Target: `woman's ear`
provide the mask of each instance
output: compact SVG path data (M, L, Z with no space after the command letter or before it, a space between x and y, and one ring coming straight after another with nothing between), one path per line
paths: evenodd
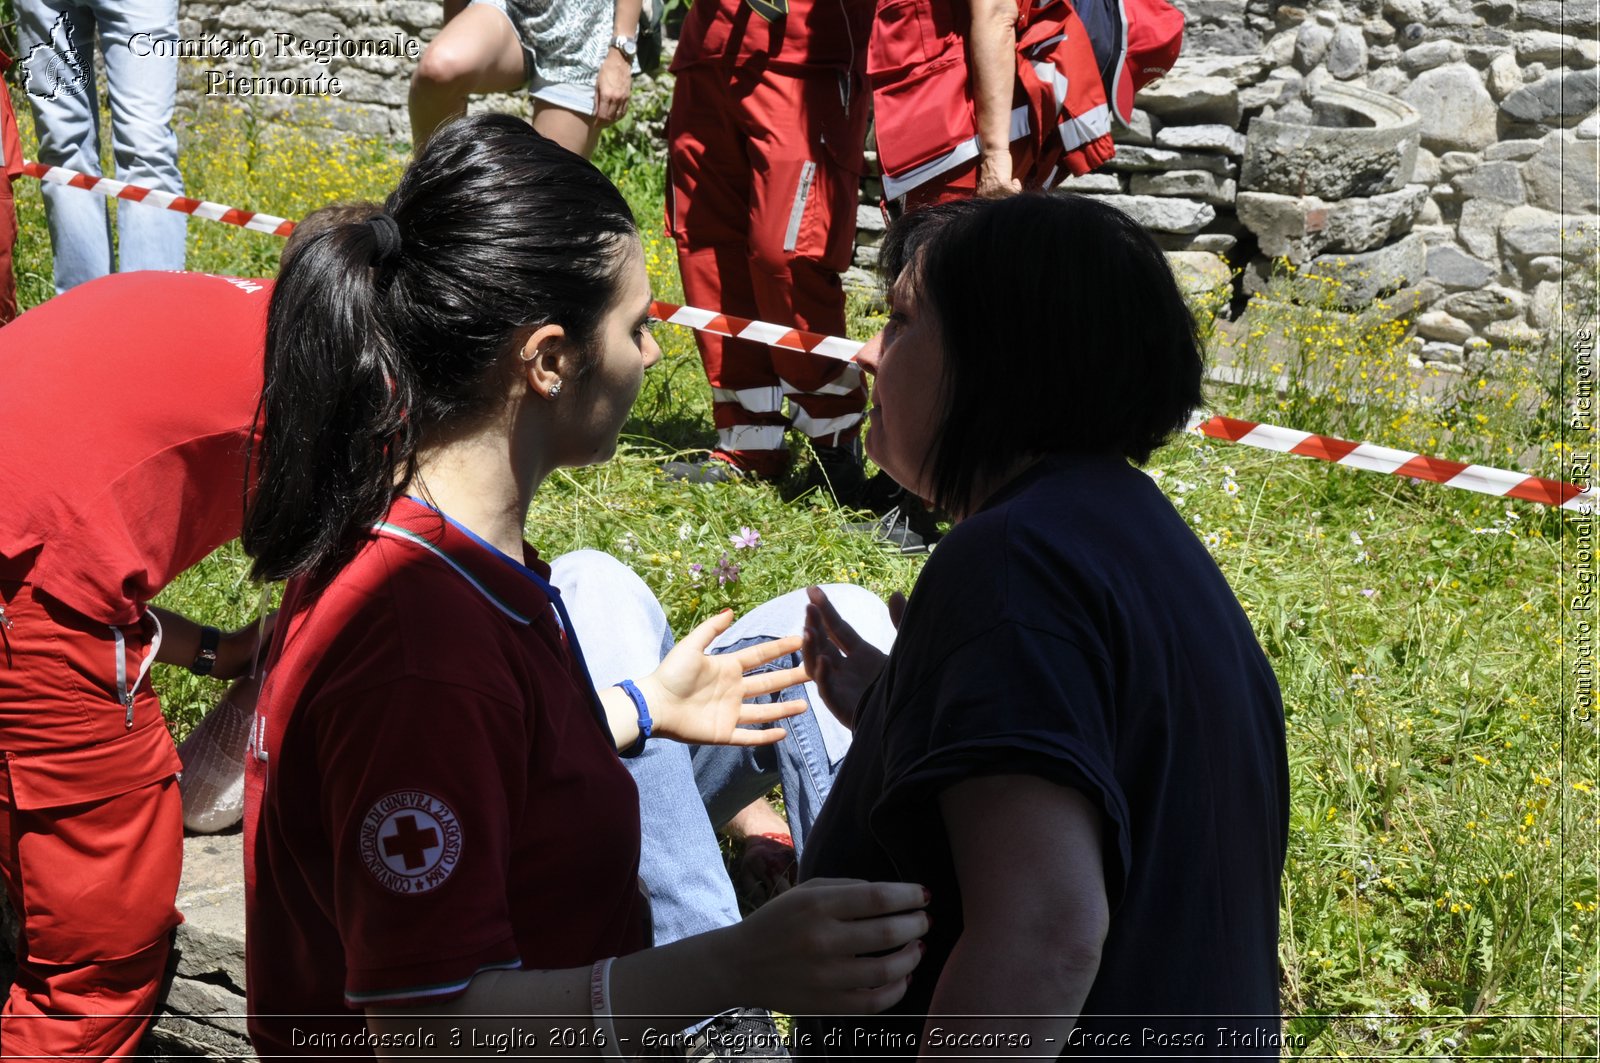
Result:
M563 376L571 374L570 353L564 328L556 324L546 324L535 329L524 343L518 355L530 388L540 397L552 400L558 398L565 386Z

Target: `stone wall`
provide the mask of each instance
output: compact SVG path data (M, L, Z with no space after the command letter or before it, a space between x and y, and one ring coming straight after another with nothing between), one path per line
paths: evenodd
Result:
M1414 317L1422 356L1454 363L1486 349L1534 343L1595 273L1600 173L1597 70L1600 54L1594 5L1539 0L1316 0L1296 5L1260 0L1176 0L1190 18L1184 55L1172 73L1139 93L1134 128L1120 133L1118 157L1101 172L1068 183L1075 190L1106 196L1146 224L1168 248L1223 254L1241 271L1239 295L1263 289L1269 260L1281 256L1341 276L1354 300L1387 295Z

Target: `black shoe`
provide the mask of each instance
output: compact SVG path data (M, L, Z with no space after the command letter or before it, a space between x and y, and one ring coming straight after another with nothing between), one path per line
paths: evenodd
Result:
M820 487L830 493L838 505L848 508L868 508L866 500L868 483L865 473L860 438L856 437L848 444L831 447L814 447L815 463L807 469L802 484L803 491Z
M721 1061L750 1061L785 1060L790 1058L781 1035L770 1013L764 1009L747 1008L728 1011L714 1017L699 1031L690 1038L685 1048L685 1060L689 1063L717 1063Z
M673 461L664 463L661 468L667 479L695 483L722 483L740 480L746 475L744 471L729 462L715 459L709 459L697 462Z

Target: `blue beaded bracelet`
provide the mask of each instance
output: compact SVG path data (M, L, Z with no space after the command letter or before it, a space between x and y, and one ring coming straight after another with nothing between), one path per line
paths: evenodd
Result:
M651 733L653 722L645 696L631 680L624 680L616 685L632 700L638 711L638 723L639 735L635 743L620 754L626 758L639 755Z

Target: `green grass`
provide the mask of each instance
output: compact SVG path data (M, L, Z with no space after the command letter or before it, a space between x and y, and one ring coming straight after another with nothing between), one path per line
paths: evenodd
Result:
M1535 506L1185 436L1158 453L1150 468L1235 586L1283 686L1291 768L1291 834L1282 898L1283 999L1292 1055L1542 1057L1596 1053L1598 741L1569 694L1579 635L1565 602L1577 584L1576 517ZM679 632L722 607L743 608L811 581L850 580L884 593L913 583L920 562L885 554L844 526L851 517L816 495L786 501L792 485L673 485L655 471L664 456L711 445L708 398L690 334L662 327L663 363L650 373L616 459L602 467L557 472L536 497L528 537L548 556L579 547L603 548L630 563L656 591ZM1210 402L1217 412L1491 464L1557 476L1583 438L1562 436L1565 394L1558 348L1514 353L1473 374L1430 382L1406 366L1402 325L1381 307L1346 314L1318 280L1286 276L1242 328L1204 330L1222 357L1286 388L1216 388ZM183 164L192 195L293 217L328 199L383 195L402 163L395 145L344 140L315 177L304 170L315 146L291 132L273 139L242 117L210 113L187 120ZM679 299L673 249L661 232L662 150L622 132L604 142L598 158L640 217L657 297ZM244 623L257 602L235 545L182 576L159 601L217 624ZM190 268L240 274L271 273L278 245L271 238L197 222L190 227ZM20 185L22 294L26 306L49 296L49 253L36 186ZM165 667L156 676L176 733L184 733L220 692L220 686ZM877 324L869 304L852 302L851 333L864 338ZM734 551L728 538L745 526L761 532L759 548ZM736 581L719 582L713 572L723 556L740 567Z

